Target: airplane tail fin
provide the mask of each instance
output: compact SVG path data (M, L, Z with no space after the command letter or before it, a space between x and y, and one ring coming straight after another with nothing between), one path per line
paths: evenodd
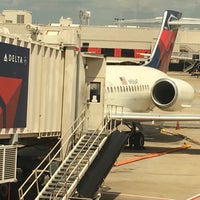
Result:
M170 60L173 49L179 26L175 25L170 25L169 22L171 21L175 21L180 19L182 15L183 14L177 11L168 10L166 11L165 11L162 23L161 30L159 36L152 53L150 57L146 63L143 65L159 69L162 71L167 72L169 67Z

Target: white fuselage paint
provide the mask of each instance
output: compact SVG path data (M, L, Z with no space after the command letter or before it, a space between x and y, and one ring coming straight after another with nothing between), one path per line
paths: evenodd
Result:
M106 75L105 100L106 105L114 105L126 107L127 111L140 112L145 112L150 110L155 106L151 98L151 92L152 88L156 81L162 78L168 78L167 74L159 70L153 68L142 66L135 66L107 65ZM120 79L121 76L121 81Z

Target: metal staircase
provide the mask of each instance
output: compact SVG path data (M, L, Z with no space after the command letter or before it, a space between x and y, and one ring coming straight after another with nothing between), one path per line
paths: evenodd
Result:
M94 134L88 133L84 135L83 135L76 145L74 147L68 156L67 156L58 169L51 178L37 197L36 200L57 199L57 198L62 199L65 197L65 199L67 199L71 196L80 180L83 176L90 165L96 156L106 140L106 136L107 135L102 132L100 134L97 132L93 133Z
M101 149L111 131L112 130L107 129L110 119L107 115L104 120L97 130L90 132L83 132L83 125L86 119L84 111L80 117L76 120L72 126L71 130L72 132L69 138L63 143L61 138L55 146L45 158L42 162L32 173L24 183L19 189L19 200L29 200L34 199L38 200L57 199L61 200L64 199L68 199L73 196L76 191L76 187L79 182ZM68 154L62 161L57 169L52 172L51 167L55 164L55 160L62 156L62 151L65 146L65 149L67 145L67 149L72 146L71 150ZM79 142L74 143L74 139L77 138L77 132L80 136ZM42 178L45 183L42 189L40 183ZM60 148L57 152L58 146Z

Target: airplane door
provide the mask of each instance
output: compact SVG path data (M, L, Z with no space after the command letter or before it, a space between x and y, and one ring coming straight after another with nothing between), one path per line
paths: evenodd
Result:
M100 124L103 120L104 116L104 91L103 93L104 87L104 79L98 78L88 78L88 89L87 87L88 97L87 101L88 109L88 130L95 130Z

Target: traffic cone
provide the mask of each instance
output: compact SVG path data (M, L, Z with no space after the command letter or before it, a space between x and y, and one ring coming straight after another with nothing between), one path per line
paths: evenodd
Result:
M180 129L179 121L177 121L176 126L176 130Z

